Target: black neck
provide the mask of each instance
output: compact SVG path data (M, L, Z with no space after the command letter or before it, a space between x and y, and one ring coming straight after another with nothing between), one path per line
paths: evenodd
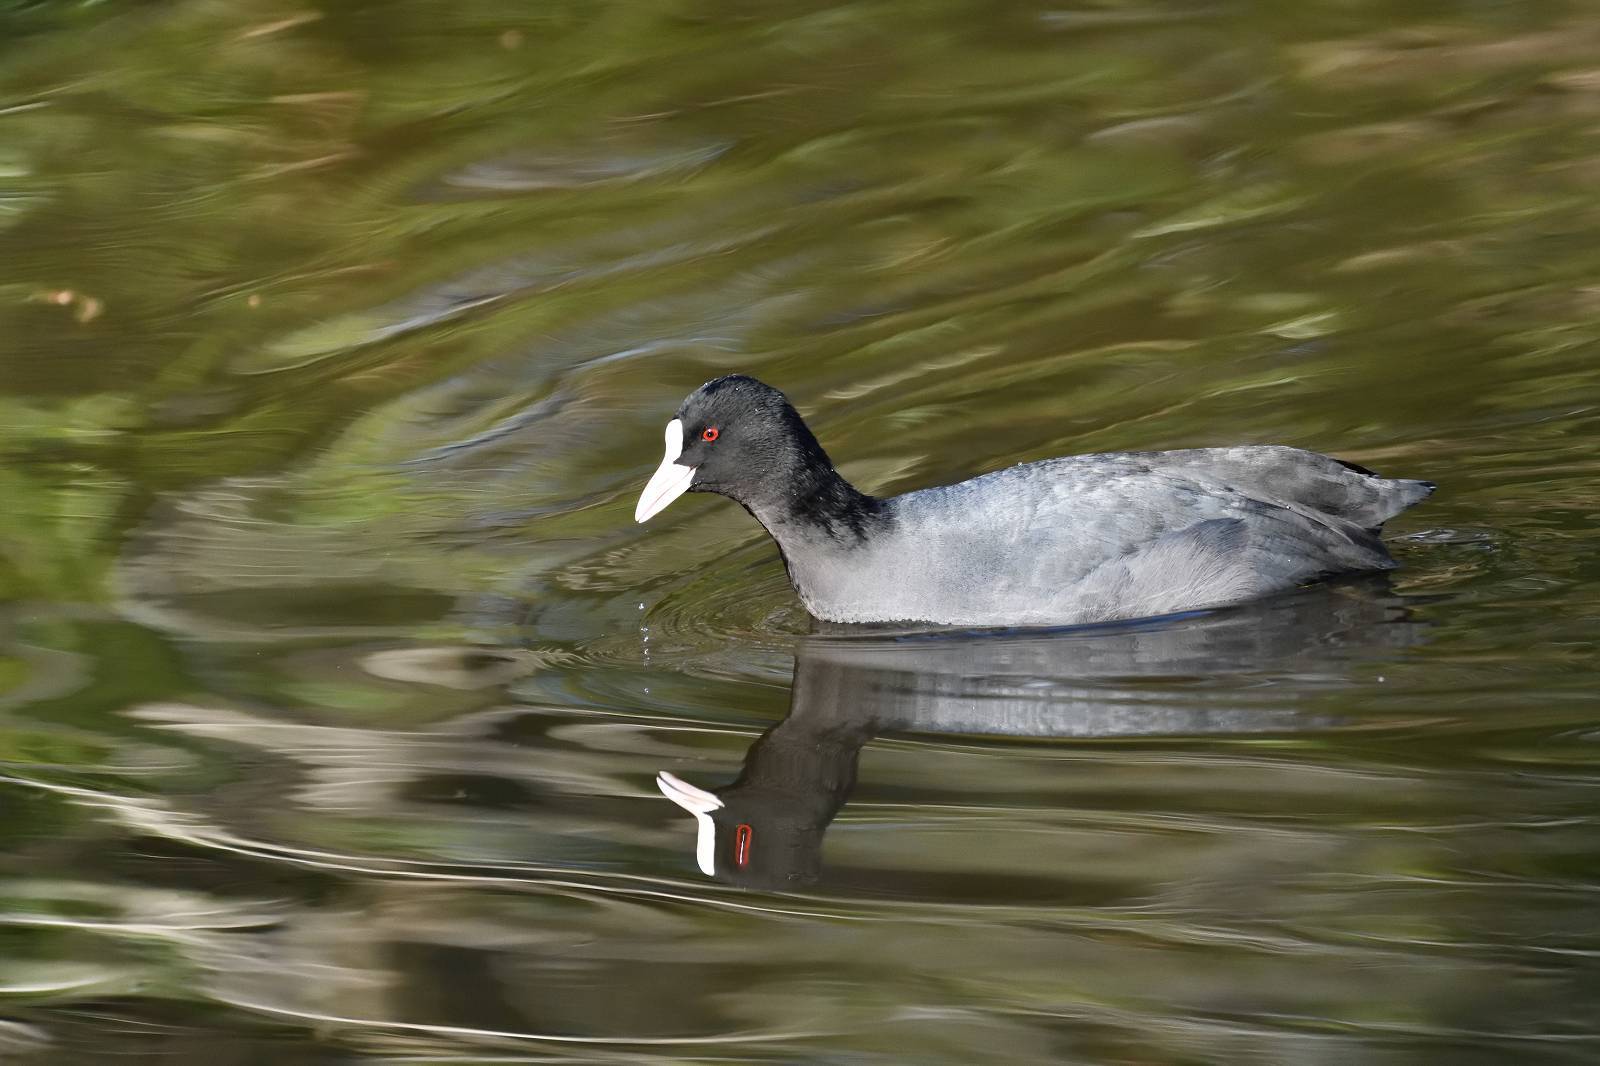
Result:
M851 543L861 540L870 528L883 518L882 501L858 490L837 472L827 454L803 421L791 409L792 421L789 427L793 446L787 457L787 476L775 479L757 498L742 502L763 525L781 541L780 526L806 533L819 532L834 540Z
M776 521L785 525L817 530L836 540L854 542L864 538L868 529L882 517L881 501L858 490L831 467L807 470L806 475L796 482L794 494L781 501L777 509Z

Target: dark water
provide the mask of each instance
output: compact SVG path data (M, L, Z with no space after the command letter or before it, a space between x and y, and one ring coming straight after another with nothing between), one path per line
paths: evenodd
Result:
M1582 3L1228 4L390 2L0 3L0 903L0 1060L10 1063L686 1062L1551 1063L1600 1059L1600 24ZM643 529L630 512L681 394L734 368L785 387L859 484L899 491L1063 452L1250 442L1294 443L1442 487L1389 531L1402 570L1197 618L1044 635L813 635L763 534L726 500L688 498ZM699 873L694 822L656 791L658 770L724 795L756 834L754 862L727 881Z

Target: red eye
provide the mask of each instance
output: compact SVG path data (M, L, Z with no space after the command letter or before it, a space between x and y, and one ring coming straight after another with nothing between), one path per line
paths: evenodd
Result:
M719 430L715 427L706 427L702 433L702 439L707 442L713 442L719 438Z
M736 829L734 844L734 857L736 865L741 868L745 867L749 862L751 845L753 838L753 830L749 824L739 824Z

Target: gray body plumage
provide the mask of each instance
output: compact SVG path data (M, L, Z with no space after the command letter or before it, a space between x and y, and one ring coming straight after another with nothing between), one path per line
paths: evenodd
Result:
M1074 456L1024 464L965 481L880 500L871 521L858 531L798 520L789 508L747 504L778 541L796 590L813 616L836 622L914 621L973 626L1070 624L1155 615L1222 605L1286 589L1337 573L1391 569L1395 564L1376 535L1383 522L1432 492L1431 482L1385 479L1317 453L1281 446L1238 447Z

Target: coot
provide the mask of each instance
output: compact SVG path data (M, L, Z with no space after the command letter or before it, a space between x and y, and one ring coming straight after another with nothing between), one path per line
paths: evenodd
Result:
M1341 573L1390 569L1396 565L1378 537L1383 523L1434 491L1432 482L1382 478L1361 466L1287 446L1246 446L1072 456L1023 464L954 484L881 499L862 493L839 474L803 420L781 392L748 376L728 374L690 393L666 427L664 459L639 498L634 517L642 523L686 491L717 492L743 505L775 539L795 589L811 615L832 622L904 621L977 626L1059 625L1152 616L1239 602Z

